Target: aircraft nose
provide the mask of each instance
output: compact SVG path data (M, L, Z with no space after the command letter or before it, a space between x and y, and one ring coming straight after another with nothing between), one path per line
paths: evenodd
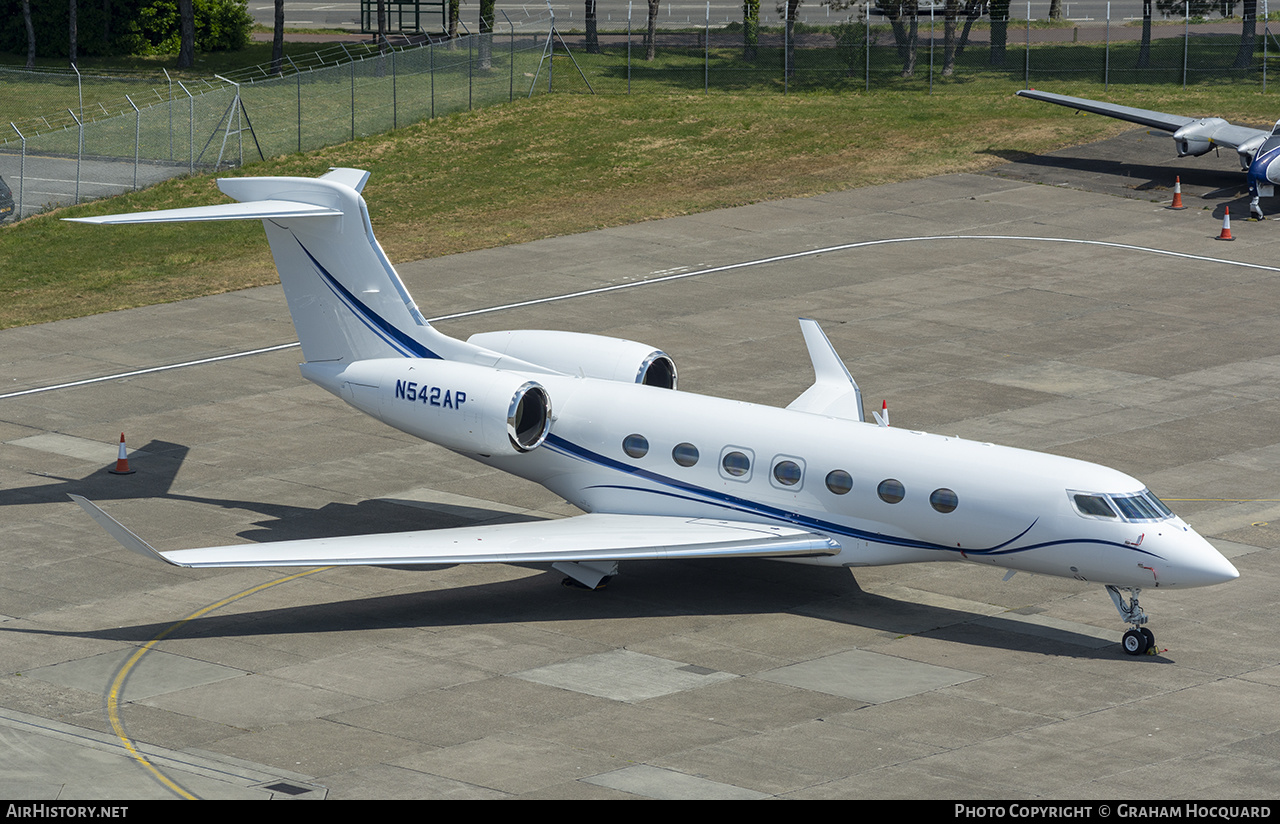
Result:
M1261 152L1250 165L1247 175L1251 183L1269 183L1273 184L1280 183L1280 164L1274 163L1275 158L1274 153L1263 156Z
M1227 582L1240 577L1237 568L1210 543L1192 530L1188 530L1185 536L1184 549L1179 558L1180 576L1179 585L1188 587L1197 586L1208 586Z

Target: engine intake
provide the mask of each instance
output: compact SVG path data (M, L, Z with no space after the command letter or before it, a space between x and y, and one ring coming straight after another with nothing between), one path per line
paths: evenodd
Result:
M345 365L333 363L303 363L303 375L355 406L397 429L456 451L493 455L513 455L539 448L549 434L552 417L552 402L546 389L528 376L478 365L443 360L406 358L364 360Z

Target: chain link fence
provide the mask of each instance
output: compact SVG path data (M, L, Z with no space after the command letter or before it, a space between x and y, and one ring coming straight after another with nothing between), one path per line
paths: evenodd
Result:
M1090 21L1045 23L1049 5L1025 3L1026 18L957 17L949 25L941 11L904 17L881 14L870 2L853 8L843 20L761 26L750 43L740 23L712 25L709 4L703 25L649 32L644 14L598 25L595 32L562 31L553 16L500 17L495 32L412 46L339 45L278 66L260 66L197 82L154 76L82 77L75 73L1 70L9 100L38 100L40 113L13 119L0 146L0 172L17 198L19 217L47 208L139 188L170 177L240 165L245 161L320 148L427 119L542 93L783 93L813 90L854 93L888 90L943 91L952 83L1096 85L1100 92L1114 85L1253 84L1265 93L1280 52L1263 0L1256 19L1161 18L1148 25L1106 13Z
M409 46L340 45L296 61L286 58L279 67L261 66L196 82L168 78L158 87L155 76L88 77L77 73L1 69L7 97L37 98L41 114L12 120L0 144L0 176L7 181L18 204L17 218L49 208L124 192L176 176L237 166L246 161L320 148L432 118L506 101L526 93L539 65L550 30L549 17L529 17L515 21L503 14L495 32Z
M702 26L648 33L644 15L627 19L625 31L610 30L593 39L576 31L564 38L582 74L578 84L599 92L699 91L707 93L910 90L933 91L937 84L989 80L1026 85L1063 81L1101 84L1194 84L1208 82L1253 82L1264 92L1280 58L1280 45L1268 20L1267 0L1258 0L1258 13L1247 18L1209 20L1190 16L1190 3L1180 4L1183 14L1159 15L1146 26L1141 19L1112 12L1112 3L1097 3L1101 15L1078 21L1048 19L1049 3L1013 3L1009 13L993 20L984 4L961 2L958 15L948 22L942 2L917 1L915 14L896 16L866 2L851 8L843 20L831 14L799 17L792 25L762 23L751 40L740 23L713 24L710 4ZM558 91L576 91L572 73ZM917 10L931 4L929 13Z

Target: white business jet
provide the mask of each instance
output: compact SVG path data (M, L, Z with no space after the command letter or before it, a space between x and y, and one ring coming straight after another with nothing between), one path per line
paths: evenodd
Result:
M668 354L641 343L580 333L523 330L483 333L463 342L440 333L426 321L376 240L361 193L369 173L336 168L319 178L242 178L217 181L234 204L80 219L103 224L262 219L302 346L302 376L388 425L544 486L587 513L559 520L158 552L83 497L72 497L112 535L130 550L183 567L371 565L396 567L453 563L550 563L575 583L595 590L615 574L621 560L757 557L845 568L928 561L962 561L1104 584L1130 630L1123 636L1124 651L1137 656L1154 645L1138 597L1142 589L1207 586L1239 577L1234 566L1133 477L1075 459L888 427L887 414L865 422L859 389L816 322L800 320L817 380L785 409L676 391L676 368Z

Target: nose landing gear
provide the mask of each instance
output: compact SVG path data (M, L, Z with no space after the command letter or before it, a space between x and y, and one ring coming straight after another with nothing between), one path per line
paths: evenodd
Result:
M1149 620L1139 603L1141 588L1135 587L1122 588L1107 584L1106 589L1123 620L1133 627L1124 634L1122 641L1122 647L1125 653L1134 656L1143 655L1155 647L1154 634L1143 625ZM1121 593L1121 588L1129 593L1128 603Z

